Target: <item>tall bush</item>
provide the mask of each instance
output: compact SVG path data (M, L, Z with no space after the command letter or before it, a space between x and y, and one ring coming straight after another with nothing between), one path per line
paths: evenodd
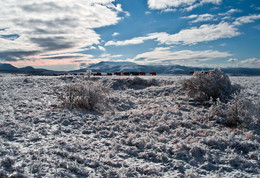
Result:
M208 72L198 71L194 72L193 76L191 78L183 80L182 83L182 89L183 89L187 92L188 96L192 98L197 101L204 102L204 101L208 101L212 98L214 100L218 99L219 97L220 101L224 101L228 99L235 91L239 89L239 85L232 85L230 80L228 76L218 69L214 69L214 70Z

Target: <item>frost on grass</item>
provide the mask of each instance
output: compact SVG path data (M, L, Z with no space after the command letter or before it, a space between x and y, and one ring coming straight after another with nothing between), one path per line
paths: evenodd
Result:
M260 136L259 129L246 129L225 127L212 120L206 119L209 107L202 105L195 105L184 99L185 95L178 90L177 82L173 82L173 85L164 85L141 88L136 87L119 90L110 90L109 101L115 105L115 112L105 112L101 114L77 109L57 109L55 104L57 100L50 87L56 85L60 86L58 92L64 93L66 86L73 83L82 82L82 76L52 77L21 77L3 77L0 87L0 93L2 97L0 108L0 175L4 177L251 177L259 177L260 173ZM260 82L259 77L230 77L233 82L239 83L247 89L245 98L251 99L255 106L259 100ZM101 81L101 86L106 86L103 81L123 79L103 76L90 81L96 84ZM163 80L176 81L181 77L173 76L163 76ZM155 79L160 82L160 76L152 77L146 76L142 79ZM28 78L31 82L25 83L24 78Z
M213 100L220 99L220 101L225 101L234 93L239 89L239 85L232 85L230 80L228 76L218 69L214 69L213 71L208 71L210 72L206 73L202 71L196 71L190 79L186 79L182 81L182 88L186 91L187 91L188 96L192 98L197 101L202 102L208 101L212 98Z
M72 109L79 108L85 109L89 111L100 111L105 109L107 102L108 104L108 99L107 95L108 93L108 89L104 87L101 83L97 82L87 81L88 82L82 81L78 81L74 83L72 82L68 84L67 84L63 87L61 87L54 89L54 91L60 101L62 102L62 106L65 107Z
M216 101L209 109L210 116L214 118L220 123L224 124L231 127L234 126L247 127L249 128L256 125L260 123L260 103L256 101L254 102L245 92L241 92L233 95L232 94L232 99L230 100L226 103L224 103L219 100Z

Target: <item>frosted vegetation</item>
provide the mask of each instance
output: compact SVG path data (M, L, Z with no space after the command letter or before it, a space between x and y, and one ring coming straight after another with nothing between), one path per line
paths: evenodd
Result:
M228 77L218 70L211 74L196 73L192 76L121 77L109 76L99 77L79 76L49 77L0 75L0 85L0 177L257 177L260 173L260 132L259 127L260 115L260 77Z
M215 100L219 99L221 101L225 101L229 99L233 93L237 92L240 88L240 86L236 84L232 85L230 80L228 76L218 69L213 70L206 73L202 71L203 72L200 71L194 72L193 76L189 79L183 80L182 83L182 88L187 91L188 96L195 99L197 101L203 102L208 101L211 99Z
M62 101L62 106L71 109L80 108L85 109L89 111L100 111L104 110L105 107L107 102L107 95L108 89L104 87L104 86L97 82L87 81L89 82L82 81L78 81L74 83L70 83L64 86L57 86L59 87L53 89L55 94L57 95L58 99Z

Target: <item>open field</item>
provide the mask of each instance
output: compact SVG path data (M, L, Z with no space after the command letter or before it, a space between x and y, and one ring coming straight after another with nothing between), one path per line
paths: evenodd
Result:
M107 95L109 102L101 112L91 112L81 109L69 109L61 107L61 103L54 93L54 88L62 89L67 83L86 81L82 76L64 77L15 76L2 74L0 80L0 177L127 177L260 177L260 133L259 124L249 128L239 127L232 128L225 126L210 116L209 107L197 104L190 100L180 88L180 81L191 76L145 76L140 78L107 76L92 78L91 80L99 83L108 88ZM232 83L237 83L244 87L244 91L254 104L259 103L260 93L260 77L230 77Z

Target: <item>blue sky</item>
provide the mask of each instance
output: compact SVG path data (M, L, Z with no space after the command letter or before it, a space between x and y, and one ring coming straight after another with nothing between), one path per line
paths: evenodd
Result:
M28 1L22 0L1 0L0 13L0 63L10 63L18 67L29 66L58 70L69 70L83 68L92 63L97 63L101 61L131 61L139 64L160 65L177 65L208 67L251 67L260 68L260 0L254 0L90 0L86 1L80 0L44 0L38 1L34 0Z

